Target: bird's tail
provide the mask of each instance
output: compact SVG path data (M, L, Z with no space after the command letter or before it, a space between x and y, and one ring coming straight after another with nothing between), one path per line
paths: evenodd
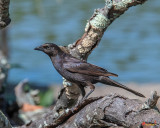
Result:
M143 97L145 98L146 97L142 94L127 87L126 86L119 83L113 80L108 77L101 77L100 80L100 82L106 84L117 87L122 88L138 96Z

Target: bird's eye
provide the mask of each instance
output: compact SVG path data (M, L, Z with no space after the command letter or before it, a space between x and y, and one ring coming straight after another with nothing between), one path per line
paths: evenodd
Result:
M48 46L43 47L46 49L50 49L50 47Z

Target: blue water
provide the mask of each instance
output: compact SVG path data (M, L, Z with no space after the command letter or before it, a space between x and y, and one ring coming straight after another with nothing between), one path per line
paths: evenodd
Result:
M62 83L62 78L54 69L48 56L40 52L32 50L37 46L46 42L53 42L59 45L66 45L75 41L83 35L86 22L91 16L93 13L94 9L99 8L104 6L104 0L95 0L89 1L83 0L79 1L71 0L44 0L46 1L38 0L33 0L21 1L15 0L11 2L11 10L10 8L12 22L9 28L10 61L11 64L17 64L21 65L21 68L15 68L10 70L9 77L9 82L17 82L27 77L32 82L47 84L54 83ZM88 62L92 63L105 68L114 73L118 73L119 77L114 79L120 82L129 82L146 83L150 82L155 83L160 82L160 6L160 0L155 0L153 1L147 1L145 4L130 8L127 12L111 24L105 33L99 45L88 58Z

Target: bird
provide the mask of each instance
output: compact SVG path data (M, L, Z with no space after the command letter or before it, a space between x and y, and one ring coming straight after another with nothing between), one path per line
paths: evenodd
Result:
M49 56L53 64L53 65L59 74L67 80L71 82L76 83L80 88L82 92L83 98L84 101L95 89L95 88L94 84L99 83L104 83L102 84L118 87L124 89L136 95L141 97L145 97L144 95L136 91L131 89L124 85L119 83L114 80L110 79L110 76L118 77L118 75L114 73L109 72L105 69L95 65L88 63L87 61L78 59L74 57L71 54L63 52L60 47L53 43L46 43L44 44L39 46L34 49L34 50L38 50L43 52ZM90 89L90 91L86 94L85 95L84 88L85 87L89 87Z

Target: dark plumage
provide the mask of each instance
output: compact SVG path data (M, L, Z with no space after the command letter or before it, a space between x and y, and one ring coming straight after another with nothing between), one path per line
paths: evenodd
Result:
M94 91L95 87L93 84L100 82L101 83L117 87L122 88L133 93L138 96L142 97L146 97L144 95L125 86L115 81L110 79L109 76L117 76L115 77L119 76L115 74L107 71L107 70L102 68L86 62L87 61L80 60L74 57L69 54L64 53L57 45L51 43L47 43L35 48L35 50L39 50L44 52L45 53L50 57L53 64L56 70L66 79L71 82L76 83L79 85L83 93L83 95L85 95L84 91L84 87L87 86L89 86L91 90L84 98L86 98Z

